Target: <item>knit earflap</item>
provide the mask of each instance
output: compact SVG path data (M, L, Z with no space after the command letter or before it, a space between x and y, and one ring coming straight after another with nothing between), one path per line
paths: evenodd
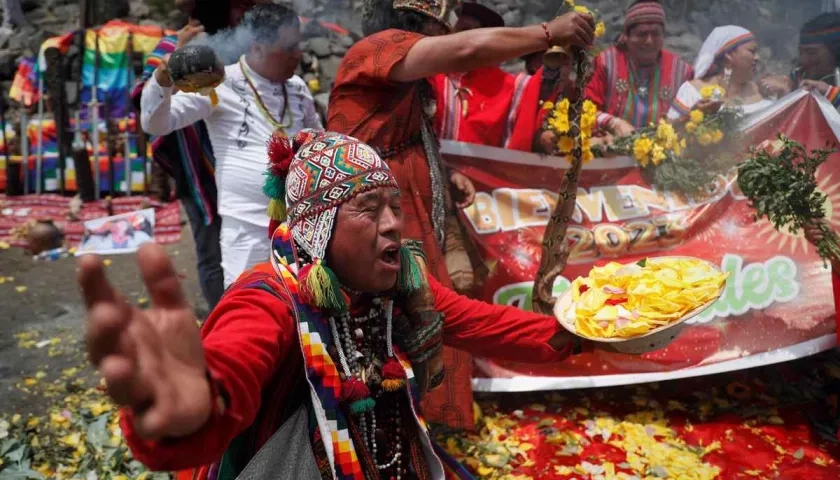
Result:
M263 192L269 197L268 214L271 220L278 222L286 221L286 180L294 155L291 142L282 132L275 132L269 140L267 148L269 167L265 174L266 178L263 187Z

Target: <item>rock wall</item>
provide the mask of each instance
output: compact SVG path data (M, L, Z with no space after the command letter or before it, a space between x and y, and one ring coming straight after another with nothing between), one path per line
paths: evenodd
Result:
M789 70L796 56L798 29L805 20L819 13L822 0L663 0L669 17L666 45L681 54L688 62L693 60L706 35L717 25L737 24L753 30L761 42L762 70L783 73ZM308 23L304 29L304 59L299 72L308 80L318 78L322 90L319 100L323 102L333 80L342 56L359 37L361 31L358 13L362 0L279 0L289 4L304 16L338 24L353 32L348 36L341 36L316 22ZM0 81L8 83L15 71L19 56L34 54L44 39L79 27L79 2L75 0L22 0L23 9L30 25L9 30L0 28ZM172 0L98 0L95 18L99 23L120 17L141 23L149 23L172 28L177 22ZM552 17L563 0L480 0L501 13L509 27L538 23ZM612 39L620 30L623 11L631 0L592 0L579 2L599 11L608 28L607 39ZM74 61L72 51L67 62ZM515 63L510 69L520 68Z

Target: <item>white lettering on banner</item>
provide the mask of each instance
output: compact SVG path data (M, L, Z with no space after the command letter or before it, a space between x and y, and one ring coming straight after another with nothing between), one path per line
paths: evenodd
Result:
M707 323L716 318L742 315L751 310L761 310L776 302L781 303L792 301L800 292L800 284L797 279L797 265L792 259L782 256L776 256L764 262L754 263L744 266L743 257L732 254L726 254L721 263L721 268L730 274L724 293L718 301L709 309L687 323Z
M713 306L687 323L694 324L708 323L717 318L742 315L751 310L760 310L768 307L774 303L782 303L791 301L797 297L800 291L800 285L797 279L797 265L792 259L782 256L776 256L764 262L751 263L745 266L743 257L727 253L722 259L721 268L730 274L723 295ZM493 294L493 303L528 310L532 309L532 298L533 282L519 282L503 286ZM559 296L568 291L571 284L567 278L560 276L555 282L553 289L553 296Z
M665 214L683 211L719 201L730 191L734 181L719 177L718 181L710 185L705 198L693 201L637 185L618 185L593 187L588 190L580 187L577 192L577 202L572 217L573 222L579 224L586 222L594 224L609 222L621 222L650 217L655 210ZM482 235L519 230L524 228L546 226L557 203L558 194L542 189L526 189L500 188L489 192L477 192L474 204L462 211L476 233Z

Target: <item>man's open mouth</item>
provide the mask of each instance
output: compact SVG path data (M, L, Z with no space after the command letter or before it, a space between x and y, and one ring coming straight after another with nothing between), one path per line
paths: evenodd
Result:
M386 248L381 255L380 258L383 262L389 265L395 265L399 264L399 248L396 246L392 246Z

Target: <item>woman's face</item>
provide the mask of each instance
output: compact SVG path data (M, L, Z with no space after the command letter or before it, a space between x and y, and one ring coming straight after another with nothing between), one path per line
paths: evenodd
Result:
M733 51L726 55L727 63L732 70L732 74L734 78L746 81L752 79L756 72L759 60L758 49L758 45L755 41L751 41L740 46Z

